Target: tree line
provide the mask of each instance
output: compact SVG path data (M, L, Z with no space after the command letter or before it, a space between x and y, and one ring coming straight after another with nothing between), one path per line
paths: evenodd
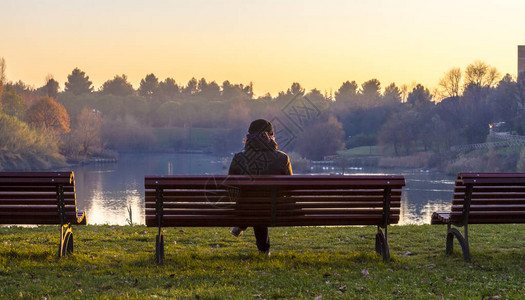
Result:
M302 120L301 127L292 132L293 140L285 150L309 159L319 160L342 149L363 146L378 146L388 155L409 155L419 151L447 152L451 146L484 142L489 131L489 124L504 124L504 130L525 135L524 109L525 105L525 76L514 78L508 74L502 77L495 68L481 61L475 61L463 70L454 67L444 74L437 88L432 91L420 84L398 86L392 83L383 88L379 80L371 79L359 85L356 81L344 81L333 95L316 89L307 91L297 82L275 96L269 94L255 97L252 83L238 84L225 81L219 84L214 81L193 78L183 85L170 78L160 79L153 74L147 74L135 90L124 73L108 80L96 91L86 72L76 68L68 75L63 87L52 77L47 78L45 86L34 88L21 81L9 83L5 77L6 60L0 59L0 169L17 169L44 168L71 160L81 160L94 155L102 155L109 149L120 151L174 151L196 148L224 155L238 150L243 146L240 142L251 120L259 118L274 119L292 102L307 103L315 108L318 114Z

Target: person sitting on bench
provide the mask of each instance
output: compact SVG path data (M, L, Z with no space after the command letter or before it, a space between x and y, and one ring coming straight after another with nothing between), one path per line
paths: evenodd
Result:
M281 151L277 150L278 146L275 140L273 128L272 124L268 121L263 119L257 119L250 124L245 142L244 151L235 154L230 165L229 171L228 175L293 175L291 164L288 155ZM254 232L256 239L256 244L259 251L270 256L270 243L268 231L268 227L262 227L254 226ZM231 229L231 234L237 237L241 236L247 227L235 227Z

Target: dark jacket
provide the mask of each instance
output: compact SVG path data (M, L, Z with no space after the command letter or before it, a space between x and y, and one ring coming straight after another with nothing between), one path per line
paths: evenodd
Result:
M277 150L277 145L273 140L267 141L260 138L247 139L244 151L235 154L232 160L229 170L229 175L293 175L292 169L288 155L281 151Z

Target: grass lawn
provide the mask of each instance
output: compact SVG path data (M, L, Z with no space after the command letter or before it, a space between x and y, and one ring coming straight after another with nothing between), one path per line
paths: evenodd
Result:
M450 257L444 256L445 238L445 226L389 226L389 240L393 262L386 265L374 251L375 227L326 227L270 228L272 247L272 257L265 257L256 252L253 231L249 228L243 237L235 238L228 233L229 228L165 228L165 265L159 266L154 261L154 242L156 229L142 226L75 226L75 253L63 259L57 260L59 229L55 226L44 226L35 228L0 227L0 299L111 299L115 298L240 299L525 299L525 225L472 225L470 231L472 263L463 262L459 245L455 241L455 253Z
M346 156L377 156L381 155L380 150L378 146L359 146L361 147L357 147L349 149L338 151L338 154Z

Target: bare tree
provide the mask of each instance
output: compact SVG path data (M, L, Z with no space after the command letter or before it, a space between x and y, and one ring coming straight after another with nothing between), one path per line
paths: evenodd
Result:
M465 74L465 79L464 86L466 87L472 84L479 87L492 87L496 85L500 77L500 73L498 72L496 68L489 65L484 62L478 60L471 64L466 67Z
M446 72L444 76L438 83L439 88L438 93L441 98L458 97L460 93L461 83L462 77L461 68L453 68Z
M92 109L84 108L80 114L77 120L77 127L75 130L76 135L80 138L80 146L81 154L85 155L89 155L95 150L101 148L101 135L102 119L99 111Z

